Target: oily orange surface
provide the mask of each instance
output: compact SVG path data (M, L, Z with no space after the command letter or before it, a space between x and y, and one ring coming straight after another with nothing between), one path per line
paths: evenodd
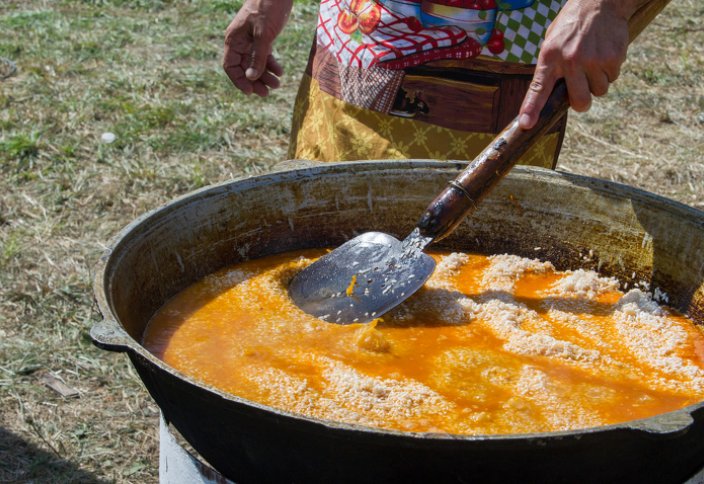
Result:
M300 311L287 296L286 289L291 277L323 252L302 251L247 262L206 277L167 302L151 320L144 335L144 346L174 368L201 381L243 398L313 417L400 430L465 434L504 434L583 428L643 418L683 407L704 399L704 336L690 320L670 310L658 310L640 291L626 296L612 284L602 283L592 298L584 297L582 285L573 292L554 289L568 275L543 267L521 266L518 260L466 255L448 270L439 268L424 289L382 319L366 325L339 325L321 321ZM450 262L448 254L434 253L435 260ZM517 269L502 269L501 261L516 265Z

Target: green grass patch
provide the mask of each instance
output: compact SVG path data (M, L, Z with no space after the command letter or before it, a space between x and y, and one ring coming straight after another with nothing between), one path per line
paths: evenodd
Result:
M29 134L18 134L10 136L5 140L0 140L0 159L9 164L13 162L20 164L38 155L40 150L39 137L39 133L31 133Z

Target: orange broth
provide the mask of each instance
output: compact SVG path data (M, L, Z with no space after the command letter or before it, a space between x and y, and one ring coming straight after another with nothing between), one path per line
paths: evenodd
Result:
M498 434L555 431L597 426L648 417L687 406L704 399L704 337L696 324L670 309L659 309L643 291L620 292L616 281L580 271L559 273L551 265L510 256L432 254L440 266L423 289L395 310L370 324L337 325L319 320L298 310L285 291L292 276L324 252L300 251L245 262L210 275L173 297L154 315L144 334L144 346L174 368L204 383L243 398L306 416L398 430L460 434Z

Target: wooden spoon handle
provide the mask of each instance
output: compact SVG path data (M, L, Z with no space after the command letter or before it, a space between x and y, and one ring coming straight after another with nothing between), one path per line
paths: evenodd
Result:
M520 129L517 117L472 161L428 207L418 225L422 234L438 240L449 234L461 222L465 215L474 210L480 201L516 163L519 159L534 143L544 133L567 111L569 104L565 81L560 79L553 90L534 127L529 130Z
M469 212L474 210L479 202L510 170L524 153L567 111L569 104L566 85L563 79L556 84L534 127L529 130L520 129L517 117L470 163L468 167L455 178L446 189L431 202L418 224L422 235L438 240L450 234ZM629 41L634 40L647 24L662 10L669 0L651 0L639 9L628 21Z

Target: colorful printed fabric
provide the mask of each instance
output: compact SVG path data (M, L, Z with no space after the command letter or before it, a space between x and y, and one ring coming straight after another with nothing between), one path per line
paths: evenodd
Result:
M544 32L567 0L497 0L468 0L322 0L317 31L317 40L320 48L333 52L341 66L367 68L379 65L389 69L400 69L439 59L466 59L481 56L507 61L535 64Z
M378 64L389 69L398 69L444 58L467 58L479 56L481 45L469 37L465 31L458 27L452 25L430 28L424 28L417 17L402 17L373 0L324 0L321 4L317 38L319 48L333 52L341 66L367 69Z
M518 62L526 64L535 64L543 38L548 27L555 18L564 4L564 0L549 0L543 1L539 0L530 8L508 11L497 18L497 29L504 31L504 50L494 56L497 58L509 62ZM488 54L484 50L482 54Z

